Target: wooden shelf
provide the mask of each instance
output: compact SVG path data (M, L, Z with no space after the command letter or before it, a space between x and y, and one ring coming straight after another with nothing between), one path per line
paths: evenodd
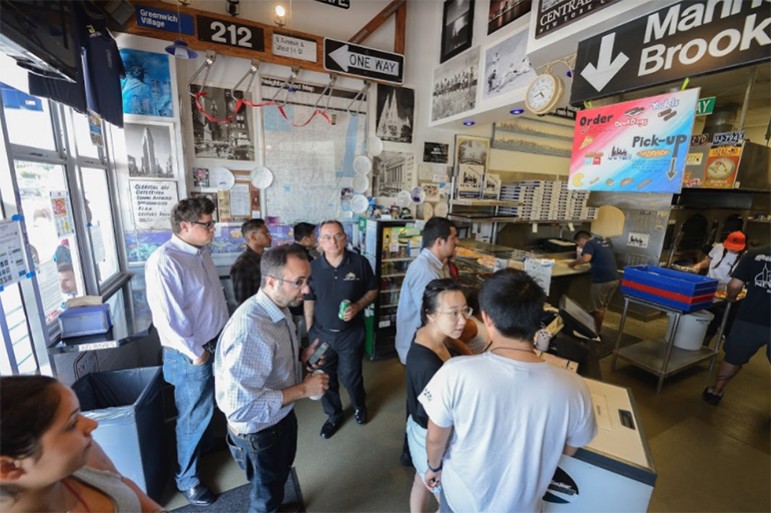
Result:
M521 202L513 201L491 200L464 198L450 200L453 206L464 206L487 207L514 207L521 206Z

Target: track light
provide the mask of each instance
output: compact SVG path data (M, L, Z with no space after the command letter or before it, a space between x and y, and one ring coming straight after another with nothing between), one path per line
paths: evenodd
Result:
M273 19L274 23L280 27L284 27L287 23L287 11L284 5L278 3L274 8L274 12Z

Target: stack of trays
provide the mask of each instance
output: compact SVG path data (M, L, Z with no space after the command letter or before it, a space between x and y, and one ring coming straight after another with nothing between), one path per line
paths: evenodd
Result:
M657 266L626 266L621 284L621 290L626 295L686 312L690 312L706 308L712 304L719 280L659 267Z

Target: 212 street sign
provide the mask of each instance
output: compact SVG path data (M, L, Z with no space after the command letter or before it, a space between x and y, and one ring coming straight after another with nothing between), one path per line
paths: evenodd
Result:
M336 40L324 38L324 68L329 71L336 72L341 72L351 75L399 84L403 84L404 70L404 55L392 53Z
M703 0L681 2L642 17L579 43L573 84L571 92L571 104L708 73L745 66L771 59L771 10L765 0Z

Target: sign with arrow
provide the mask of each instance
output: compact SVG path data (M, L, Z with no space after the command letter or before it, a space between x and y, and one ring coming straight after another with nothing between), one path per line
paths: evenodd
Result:
M344 73L370 79L398 84L402 84L404 75L404 55L387 52L342 41L324 38L324 68L329 71Z
M682 185L698 98L699 88L661 95L580 111L576 120L570 168L569 189L578 190L653 193L679 193Z
M583 41L578 45L574 78L571 93L571 104L679 80L689 77L740 67L771 60L771 12L766 2L757 0L716 2L712 0L691 1L687 0L670 6Z

